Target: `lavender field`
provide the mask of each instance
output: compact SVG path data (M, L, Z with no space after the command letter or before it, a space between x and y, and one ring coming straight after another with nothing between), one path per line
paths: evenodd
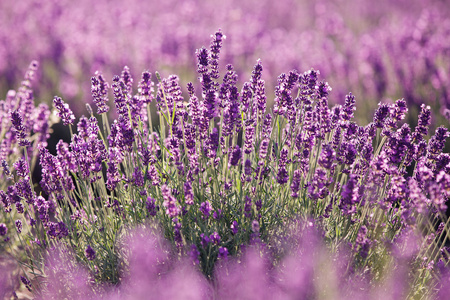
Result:
M11 299L445 299L450 290L448 201L450 196L450 156L447 143L450 114L450 6L444 1L379 1L377 5L363 0L285 1L65 1L4 1L0 3L0 163L0 298Z

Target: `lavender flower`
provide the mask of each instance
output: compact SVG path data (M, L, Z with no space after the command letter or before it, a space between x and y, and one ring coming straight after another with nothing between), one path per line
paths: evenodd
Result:
M69 105L62 100L62 98L55 96L53 100L53 103L58 112L58 116L60 117L63 122L64 125L73 125L75 118L75 117L73 113L71 109L70 111Z
M1 223L0 224L0 236L5 236L7 233L8 229L6 225L7 224Z
M161 188L161 192L164 200L163 205L166 209L166 214L172 218L174 218L178 215L179 215L181 211L177 204L177 200L176 199L172 194L170 188L166 185L164 184Z
M89 245L88 245L85 250L85 255L87 259L91 261L95 260L96 256L96 253L94 249Z
M192 184L188 181L186 181L184 185L184 189L185 203L189 205L193 205L194 203L194 196L192 190Z
M225 247L220 247L219 250L219 255L218 255L220 259L227 260L229 253L228 249Z
M202 202L200 206L200 210L202 213L204 217L204 218L208 218L212 209L212 207L209 201L204 201L206 202Z
M233 221L230 227L233 234L234 235L236 235L237 234L239 229L239 225L238 225L237 221Z
M390 111L389 106L390 105L379 103L379 106L377 110L374 115L373 121L376 127L378 128L382 128L384 125L384 123L389 116Z
M239 145L236 145L231 151L231 156L229 162L229 166L236 166L241 158L242 154Z
M323 146L321 154L319 158L319 165L326 169L331 169L333 161L334 161L335 157L335 152L330 144L323 145Z
M30 292L32 291L31 288L31 283L26 277L22 276L20 276L20 278L22 282Z
M10 178L11 177L11 173L10 169L8 165L8 162L6 160L2 160L1 164L3 169L3 172L7 178Z
M343 112L342 119L346 121L350 121L354 116L354 112L356 108L355 105L356 101L355 100L355 96L350 93L346 96L345 101L345 103L343 107Z
M291 192L291 197L296 198L298 197L298 193L300 189L300 182L302 177L302 173L301 170L295 170L293 176L293 177L291 185L291 189L292 193Z
M147 71L146 71L142 73L142 78L139 84L138 89L138 90L141 100L144 103L151 103L154 97L153 98L154 88L154 84L151 80L151 73Z
M11 112L11 120L18 142L19 146L26 147L30 146L31 145L30 141L26 138L27 136L26 129L23 123L23 119L19 111L16 110Z
M213 232L210 236L209 238L212 244L219 245L221 240L221 239L220 235L216 232Z
M343 213L347 215L352 214L357 211L356 210L355 204L360 201L359 189L358 184L358 176L354 174L350 174L349 178L346 184L342 188L340 205L339 206Z
M22 222L21 220L17 220L13 223L16 224L16 228L18 233L21 233L22 231Z
M109 110L109 106L106 104L108 100L107 96L108 92L109 85L106 81L101 73L97 72L96 72L94 77L91 78L91 91L94 102L96 105L98 110L97 111L98 114L107 113Z
M418 123L412 136L413 140L418 142L422 140L423 136L427 135L428 131L428 126L430 125L431 121L431 110L430 106L425 106L427 105L423 104L421 106L421 111L418 118Z
M14 162L14 166L16 170L18 176L23 178L28 177L29 172L28 163L23 159L19 159L15 164Z
M277 182L280 184L285 184L289 180L289 176L286 167L287 162L288 150L284 148L281 150L280 157L278 163L278 169L277 178Z

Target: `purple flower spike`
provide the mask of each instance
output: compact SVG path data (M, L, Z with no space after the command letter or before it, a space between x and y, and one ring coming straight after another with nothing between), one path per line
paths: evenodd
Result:
M146 207L148 212L150 216L155 216L157 212L158 208L155 203L156 203L156 200L150 197L148 197L146 203Z
M237 145L236 145L231 152L231 158L230 156L229 166L236 166L241 158L242 154L240 147Z
M142 73L142 79L139 84L138 89L139 94L141 99L144 103L151 103L154 97L153 98L154 88L154 84L151 80L151 73L147 71L146 71Z
M25 162L25 160L21 158L15 164L14 162L14 166L16 170L18 176L24 178L28 176L29 172L29 170L27 162Z
M222 42L226 37L221 31L220 29L214 34L210 49L211 57L209 63L211 67L211 77L215 79L219 79L218 62L219 57L221 46L222 48Z
M22 221L18 219L18 220L15 221L16 228L18 233L21 233L22 231Z
M211 242L212 243L218 245L220 244L221 239L220 235L216 232L213 232L210 236L209 238Z
M105 105L108 100L107 96L108 92L109 85L108 84L105 80L102 74L98 72L96 72L94 77L91 78L91 91L94 103L95 103L98 109L97 112L99 114L105 113L109 111L109 106Z
M350 93L346 96L345 101L345 103L343 107L343 114L342 118L347 121L351 120L354 116L354 112L356 108L355 105L356 101L355 100L355 96Z
M62 100L62 98L55 96L53 102L53 103L55 107L58 111L58 115L61 119L62 120L64 125L73 125L75 118L74 114L73 113L71 109L70 111L69 105Z
M225 247L220 247L219 250L219 258L224 259L222 260L227 260L227 258L229 254L229 252L227 248Z
M6 225L7 224L1 223L0 224L0 236L5 236L7 233L8 229Z
M421 104L421 111L419 115L417 128L416 126L415 131L412 136L413 140L417 141L421 141L423 137L424 136L428 134L428 127L431 123L431 110L430 106L425 106L425 104Z
M206 202L202 202L200 206L200 210L203 214L205 218L208 218L212 209L212 207L209 201L204 201Z
M23 123L23 119L19 111L15 110L16 111L11 112L11 121L15 131L16 137L18 141L19 146L21 146L26 147L31 145L30 141L27 138L26 129Z
M236 235L237 234L239 229L239 225L238 225L237 221L233 221L230 227L233 234L234 235Z
M173 218L180 214L181 211L177 204L177 200L172 194L170 189L167 185L163 185L161 188L161 192L164 200L163 204L166 209L166 214Z
M88 245L85 251L85 255L87 259L91 261L95 259L96 257L96 253L94 249L89 245Z
M385 120L389 117L389 114L390 110L389 105L385 104L379 103L379 106L377 110L374 115L373 121L376 127L379 128L383 128Z

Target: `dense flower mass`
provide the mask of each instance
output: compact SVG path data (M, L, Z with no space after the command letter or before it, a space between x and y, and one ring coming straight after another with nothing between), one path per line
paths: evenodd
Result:
M124 296L139 297L150 291L169 299L176 295L162 293L167 284L184 277L196 282L195 297L224 298L246 298L253 285L264 283L257 298L265 296L313 298L336 287L336 297L353 297L355 293L373 290L377 296L379 286L400 270L411 277L397 275L407 282L401 290L401 295L433 296L448 276L447 218L445 214L450 193L450 155L444 152L446 140L450 135L446 127L440 125L429 138L432 115L431 107L422 104L415 129L404 121L408 106L405 99L380 102L371 123L361 126L355 118L358 94L348 93L343 104L328 106L333 90L316 69L300 72L296 70L280 74L274 90L274 107L269 108L262 60L257 60L247 82L239 82L239 73L229 63L222 78L220 60L227 41L219 29L212 37L211 44L196 51L198 85L191 82L185 85L176 74L164 78L158 72L154 83L150 71L144 71L135 89L131 68L126 67L108 83L99 71L91 79L91 90L97 114L88 106L89 117L81 116L77 122L69 105L59 97L54 98L54 110L64 125L69 126L70 142L58 141L55 152L45 143L52 123L48 106L34 107L29 81L37 66L32 63L18 94L11 92L0 104L1 113L10 123L2 122L0 158L2 162L0 201L5 217L0 216L0 236L10 249L26 249L32 265L21 281L30 290L38 289L38 296L72 292L85 299L104 283L121 285ZM59 285L65 280L85 277L71 261L77 261L85 265L91 279L78 287ZM323 286L314 283L314 278L327 278L321 269L325 261L332 267L334 279ZM114 98L111 113L107 104L109 96ZM323 259L342 254L345 259ZM62 271L58 261L63 261L68 269ZM200 270L210 281L200 278ZM15 246L24 241L28 247ZM153 286L142 282L159 282Z

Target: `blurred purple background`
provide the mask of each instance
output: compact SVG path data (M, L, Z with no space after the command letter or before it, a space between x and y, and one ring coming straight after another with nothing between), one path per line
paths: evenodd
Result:
M379 101L388 98L394 100L404 97L410 106L427 102L437 111L450 106L449 86L450 58L450 30L449 5L444 1L432 0L366 1L358 0L294 1L251 0L247 1L176 1L98 0L62 1L2 0L0 6L0 97L5 97L7 90L17 88L30 61L36 58L41 64L35 88L38 101L50 102L54 95L58 95L71 105L77 116L85 113L85 102L93 103L90 94L90 77L99 69L109 82L127 64L137 80L143 70L158 71L165 77L174 73L180 75L182 87L189 81L195 81L195 49L209 45L210 35L220 27L227 37L221 57L222 66L232 63L240 76L240 82L247 80L257 59L261 57L264 68L263 77L270 93L279 74L294 69L303 72L312 68L318 69L334 90L329 101L343 103L346 93L351 92L357 97L357 116L364 122L371 119L371 114Z

